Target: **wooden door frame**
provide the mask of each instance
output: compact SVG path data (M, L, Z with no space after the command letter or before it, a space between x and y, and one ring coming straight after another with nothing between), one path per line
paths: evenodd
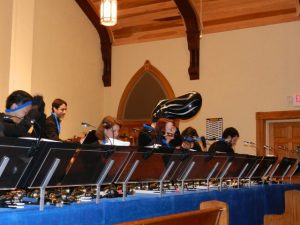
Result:
M300 119L300 110L292 110L290 111L281 111L261 112L256 112L256 152L258 156L262 156L265 155L264 146L266 143L266 122L269 120L285 120Z

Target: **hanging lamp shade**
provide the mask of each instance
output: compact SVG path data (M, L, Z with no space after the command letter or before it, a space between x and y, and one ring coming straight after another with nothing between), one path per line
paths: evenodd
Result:
M100 21L102 25L107 26L112 26L116 24L117 22L117 0L101 0L100 9Z

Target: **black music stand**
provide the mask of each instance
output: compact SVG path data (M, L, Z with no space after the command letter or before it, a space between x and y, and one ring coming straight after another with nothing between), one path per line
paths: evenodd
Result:
M193 155L188 166L185 169L179 176L177 179L178 180L182 182L182 193L184 190L184 182L187 181L195 181L206 180L207 184L207 190L211 189L210 188L209 181L213 178L217 178L223 169L227 170L226 169L225 165L228 164L228 157L227 155L219 154L213 154L215 155L207 154L201 154L197 155Z
M169 157L169 161L173 161L174 163L174 165L166 177L165 180L166 181L172 182L177 181L178 176L190 165L190 161L193 154L202 154L200 153L195 153L184 150L179 150L181 151L176 151L172 154Z
M298 161L295 166L295 168L293 168L293 172L292 170L289 176L290 180L290 183L292 183L291 179L293 178L291 177L300 177L300 161Z
M37 169L35 174L29 185L29 188L40 188L40 210L44 210L44 201L45 189L51 187L61 187L85 185L97 185L97 191L96 202L99 203L100 187L104 182L109 183L115 179L116 174L131 152L115 152L115 146L103 147L97 149L67 148L63 148L56 145L55 148L51 147L47 149L47 153Z
M37 173L39 173L40 168L42 164L46 163L45 160L48 156L49 158L49 153L50 149L73 149L73 150L79 147L80 145L76 143L65 143L49 140L41 140L38 147L34 149L32 156L33 157L30 164L29 165L22 178L20 181L19 187L22 188L26 188L30 187L33 183L33 181L36 177Z
M295 164L297 160L294 158L290 158L284 157L276 166L276 167L272 173L271 172L270 179L271 183L272 181L272 179L275 178L280 178L282 182L284 178L292 168Z
M175 162L172 158L172 154L162 153L153 153L149 154L149 152L133 152L125 165L118 178L116 179L116 183L121 183L123 186L123 200L125 200L126 194L126 188L128 183L132 183L155 182L160 182L160 196L162 196L163 188L163 183L171 170L174 166Z
M84 185L93 186L95 185L97 189L96 196L96 203L99 203L100 197L100 189L101 185L106 184L112 184L118 174L129 156L131 152L127 151L118 151L115 146L103 146L98 149L90 150L84 149L76 150L72 164L63 179L61 183L62 186L79 186Z
M83 139L82 144L90 144L94 143L98 141L98 137L96 135L96 130L90 130L86 135L84 138L84 141Z
M249 155L235 154L231 161L230 160L231 165L228 170L226 174L222 178L222 180L227 179L236 179L237 181L237 186L239 189L240 185L240 180L244 178L246 178L246 173L247 175L252 167L253 169L253 167L257 160L257 157L251 156Z
M61 181L65 175L69 168L68 167L72 161L71 160L75 153L76 149L51 148L50 148L46 156L43 161L40 165L37 172L31 182L28 188L40 188L40 210L42 211L44 208L45 189L48 187L57 187L62 186Z
M257 161L254 165L252 169L252 171L251 169L246 177L249 178L249 188L251 185L251 180L255 179L256 180L262 180L267 178L270 171L272 171L272 167L273 169L275 165L276 167L277 157L268 156L264 156L262 157L258 157L258 159Z
M33 158L28 156L30 151L31 151L31 147L12 146L6 145L0 145L0 189L4 190L17 188L20 181L32 159Z

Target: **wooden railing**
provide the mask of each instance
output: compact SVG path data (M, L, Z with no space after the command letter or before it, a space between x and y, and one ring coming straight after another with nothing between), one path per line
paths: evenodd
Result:
M196 210L194 211L174 214L165 216L162 216L151 218L121 223L116 225L175 225L173 224L180 225L229 225L228 208L227 204L223 202L215 201L207 201L209 202L204 202L200 204L200 210Z

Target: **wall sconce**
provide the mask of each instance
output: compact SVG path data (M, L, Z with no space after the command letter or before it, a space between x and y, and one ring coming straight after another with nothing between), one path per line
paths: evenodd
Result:
M117 0L101 0L100 7L100 21L102 25L107 26L112 26L116 24L117 22Z

